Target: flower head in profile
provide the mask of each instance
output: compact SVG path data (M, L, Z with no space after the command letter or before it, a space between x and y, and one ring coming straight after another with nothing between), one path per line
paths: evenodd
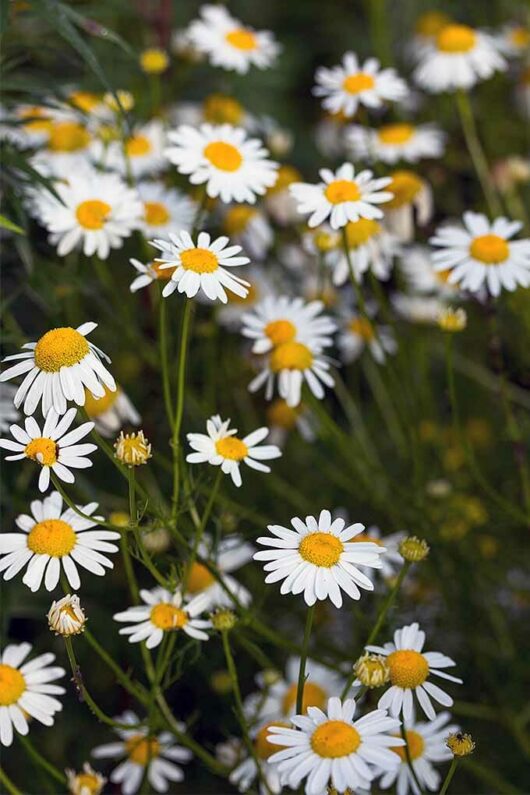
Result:
M142 182L138 187L138 192L143 205L143 215L141 223L141 232L147 237L168 238L170 233L175 230L191 230L195 218L197 214L197 204L188 196L173 188L167 188L159 182Z
M102 139L93 144L93 157L96 162L102 162L107 169L118 172L123 178L130 172L136 180L154 176L167 168L167 160L163 154L167 143L165 127L159 119L153 119L146 124L135 128L125 140L113 140L108 143Z
M434 124L414 125L410 123L399 122L385 125L377 129L372 129L357 125L350 126L345 132L345 139L346 145L353 160L371 160L394 164L400 160L411 163L415 163L422 159L440 158L443 154L444 148L445 134Z
M82 769L79 773L74 770L70 769L65 770L68 788L70 795L100 795L107 781L105 777L93 769L89 763L85 762Z
M268 525L270 536L258 537L257 543L271 548L254 554L254 560L265 561L264 569L268 572L265 582L271 583L283 580L280 593L304 593L305 604L312 605L318 600L330 599L339 609L343 604L342 591L357 601L361 596L360 588L373 591L374 586L370 579L360 571L359 567L381 568L379 557L385 552L385 548L372 542L352 542L353 538L364 531L364 525L357 523L347 526L342 518L333 519L329 510L323 510L318 518L309 515L304 521L296 516L291 521L292 529L277 525Z
M84 629L86 621L86 617L78 596L68 594L60 600L53 602L47 615L49 627L55 634L65 637L82 633Z
M237 435L237 429L230 427L230 419L223 421L219 415L215 415L208 419L206 424L207 434L189 433L187 439L194 452L189 454L186 459L190 463L208 463L215 466L220 466L224 474L230 475L234 484L239 487L242 483L240 468L242 462L248 466L259 471L267 473L271 471L269 466L260 462L264 461L279 458L282 454L279 448L274 445L263 445L259 444L269 435L269 429L265 427L259 428L241 439Z
M394 258L402 251L398 238L390 232L378 221L371 219L361 218L357 221L349 221L345 227L345 233L348 249L348 257L342 245L333 248L323 256L326 265L332 269L332 278L334 286L340 286L345 283L351 278L350 263L356 280L362 281L364 274L369 271L378 279L386 281L390 276Z
M389 174L391 181L388 187L394 197L385 206L385 224L389 231L396 235L403 242L409 242L413 240L415 235L415 225L422 227L429 223L433 214L434 206L432 191L428 183L415 172L404 169L400 169Z
M94 398L87 390L85 398L85 410L89 418L94 421L97 432L107 437L112 437L126 424L139 425L141 418L131 401L122 389L118 386L115 391L105 390L105 394L99 398Z
M121 431L114 445L116 458L128 467L134 467L146 464L148 460L152 457L152 447L148 440L145 436L143 430L137 432L128 434Z

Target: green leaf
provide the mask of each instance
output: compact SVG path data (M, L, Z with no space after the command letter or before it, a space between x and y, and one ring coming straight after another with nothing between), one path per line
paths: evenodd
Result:
M25 231L19 226L4 216L4 215L0 214L0 227L20 235L26 235Z

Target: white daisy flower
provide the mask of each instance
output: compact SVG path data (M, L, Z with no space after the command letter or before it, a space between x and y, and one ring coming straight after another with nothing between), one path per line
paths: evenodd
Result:
M274 233L264 213L259 209L245 205L236 205L227 208L222 221L223 230L235 243L240 243L253 260L263 260L266 256L274 241Z
M66 116L50 122L44 146L31 160L32 165L36 166L37 170L44 171L47 176L59 179L66 179L77 170L86 168L89 158L92 141L92 136L88 129L79 120L72 117L72 112L70 108L70 117Z
M348 153L353 160L377 160L385 163L394 164L400 160L415 163L421 159L441 157L444 152L445 134L435 124L425 124L415 125L408 123L401 122L384 125L376 129L367 128L360 125L352 125L345 130L345 141Z
M2 131L2 137L14 142L21 147L26 148L34 147L43 145L48 139L49 133L56 115L56 110L51 107L35 105L21 104L14 108L13 113L16 124L11 124Z
M267 353L281 345L295 341L310 345L317 344L323 347L332 345L332 335L337 327L335 322L331 317L321 314L324 307L321 301L306 302L301 298L291 298L287 296L268 296L251 312L242 316L243 325L241 333L253 341L252 352L259 354Z
M401 242L411 242L415 236L415 224L422 227L429 223L432 217L434 210L432 190L426 181L416 173L408 170L397 170L390 174L391 181L389 185L389 191L393 194L393 198L385 205L385 224L389 231L395 235Z
M205 533L198 549L198 553L201 558L212 561L221 578L223 584L242 606L248 606L252 598L251 593L230 574L240 568L251 560L255 550L254 546L244 541L240 536L230 535L223 538L216 544L209 535ZM220 583L203 563L194 561L188 573L186 584L187 593L193 596L200 594L207 599L207 610L216 607L233 607L234 601Z
M0 433L6 432L9 428L11 424L15 422L20 418L20 414L14 404L14 399L18 388L10 384L0 383Z
M142 206L137 193L126 185L118 175L101 173L88 168L68 173L68 183L56 183L54 187L61 201L43 187L33 191L32 207L38 221L48 230L50 243L57 246L58 256L64 256L76 248L81 248L87 258L94 255L101 259L107 259L111 250L123 246L123 239L129 237L140 225Z
M287 226L299 222L301 219L297 209L296 202L289 189L290 184L301 181L301 175L299 171L289 164L281 164L278 171L278 175L276 183L267 191L264 202L268 212L276 223L282 226Z
M364 170L355 175L354 166L350 163L345 163L335 172L325 168L319 171L322 181L316 185L305 183L292 183L289 190L298 202L299 213L310 215L308 222L309 227L317 227L329 218L332 229L339 229L346 225L348 221L356 221L361 218L378 219L383 218L383 212L377 205L389 201L394 194L381 190L390 184L390 177L374 179L371 170Z
M225 7L207 4L200 8L201 19L193 21L186 32L190 44L197 52L205 54L213 66L217 66L243 74L247 73L251 65L263 69L267 68L274 63L281 49L270 31L255 31L230 15Z
M163 123L156 118L146 124L133 130L131 136L127 137L124 142L117 140L107 143L100 140L95 143L92 149L92 155L94 162L102 165L107 169L118 172L123 178L127 175L129 167L132 175L135 180L153 176L167 168L167 160L163 154L167 143L166 134Z
M241 327L243 315L250 311L259 304L268 296L274 293L274 288L269 278L267 270L261 266L251 266L244 271L250 283L246 297L244 298L234 294L228 295L228 303L219 308L217 314L217 318L220 324L232 331L239 331Z
M241 439L237 435L237 428L230 429L230 419L223 421L219 415L215 415L208 419L206 424L207 434L191 433L187 434L187 439L194 452L187 455L186 461L190 463L208 463L215 466L221 466L223 473L230 475L235 486L240 487L242 483L240 468L241 461L256 470L267 473L271 471L270 467L260 462L281 457L282 453L279 448L273 445L263 445L259 444L269 435L269 428L261 427Z
M433 325L437 325L438 319L441 313L447 306L438 296L408 295L401 293L397 293L392 296L392 305L400 316L413 323Z
M446 745L447 736L459 729L455 724L447 725L451 719L451 715L447 712L442 712L431 722L412 722L406 729L406 736L410 759L420 786L425 789L432 792L439 792L441 777L433 764L437 764L452 760L453 755ZM408 795L409 791L415 795L419 795L417 787L408 764L405 749L401 747L397 747L392 750L401 758L399 767L383 774L378 785L383 789L388 789L396 783L396 789L397 795Z
M253 559L267 561L263 569L269 572L264 582L271 583L283 580L280 590L282 594L304 592L304 600L310 607L318 600L330 599L337 608L342 606L342 590L353 599L361 599L360 589L373 590L375 585L355 566L358 564L372 568L381 568L379 556L385 552L385 548L372 542L352 543L351 539L365 530L364 525L357 523L347 526L342 518L333 519L329 510L323 510L318 518L307 516L305 522L295 516L291 521L294 531L278 525L267 526L272 536L258 538L256 542L273 549L256 552Z
M208 641L208 634L203 630L211 626L211 622L197 617L204 612L208 605L208 600L202 593L189 601L185 601L179 591L173 593L161 587L150 590L141 589L140 595L144 604L131 607L124 611L113 615L115 621L131 624L119 630L119 635L129 635L129 643L136 643L145 640L147 649L156 648L162 641L165 633L181 630L190 637L202 641Z
M94 398L86 389L85 400L85 410L89 418L94 421L96 430L105 437L115 437L124 425L140 425L141 418L131 401L121 388L117 387L114 391L106 389L103 398Z
M285 747L271 757L270 761L277 764L282 783L296 790L306 776L305 795L321 795L329 784L340 792L349 789L353 791L363 788L370 790L370 783L380 770L389 771L399 767L399 756L391 750L404 744L404 740L387 733L398 729L400 722L387 716L386 710L373 710L354 722L356 703L352 698L343 702L338 697L329 698L326 711L310 706L307 716L297 715L290 720L296 728L270 727L268 739L271 744Z
M383 537L380 529L376 526L371 526L366 529L366 532L355 536L352 540L355 542L372 542L380 545L385 548L385 553L381 558L381 565L380 570L381 574L384 579L392 579L403 566L404 560L399 551L399 543L406 537L405 533L400 531L387 535Z
M192 755L190 750L173 743L173 735L169 732L163 732L158 735L149 735L148 730L134 726L140 721L134 712L128 711L116 718L117 722L129 724L135 728L127 729L115 729L115 733L119 736L119 741L98 746L92 752L93 756L100 759L125 757L109 776L111 782L121 786L122 795L134 795L140 788L145 775L156 792L167 792L171 782L180 782L185 778L182 769L176 762L180 763L189 761Z
M220 198L223 203L238 202L255 203L257 195L263 195L276 181L278 164L268 159L268 152L257 139L249 138L244 130L227 124L219 125L203 124L197 129L187 125L182 125L168 134L169 145L165 153L171 163L175 164L179 172L189 176L191 184L206 184L206 194L212 198Z
M427 11L420 15L415 22L413 38L411 42L407 47L408 53L412 61L417 62L422 55L430 48L434 45L437 36L441 29L452 23L451 18L446 14L437 10Z
M192 227L197 214L197 205L191 198L175 189L169 189L160 183L150 182L143 182L138 185L138 193L143 205L143 215L140 228L145 237L168 237L170 232L176 229L190 231Z
M170 233L168 241L157 239L150 242L162 252L162 257L157 257L157 261L161 263L160 270L172 268L171 279L163 290L163 296L167 297L177 290L190 298L194 298L201 289L209 300L219 299L223 304L228 302L226 289L243 298L247 296L249 285L247 281L233 274L226 269L248 264L249 258L240 255L241 246L228 246L229 240L226 236L213 240L207 232L200 232L195 244L189 233L183 231L178 234Z
M496 44L503 55L511 58L525 55L530 47L530 29L523 25L509 23L503 27L499 34L495 38Z
M457 284L450 283L448 279L451 270L436 270L433 265L431 249L427 246L419 245L412 245L405 249L400 260L400 269L404 275L410 289L415 293L436 295L442 298L454 300L460 292Z
M148 263L143 263L133 257L129 261L138 273L131 283L129 289L133 293L148 286L157 281L166 282L170 281L175 268L170 268L162 267L162 262L155 260ZM171 290L170 294L175 290Z
M456 665L452 659L438 652L422 652L425 640L425 633L419 629L419 623L414 623L394 631L394 642L385 643L384 647L372 645L366 647L367 651L385 655L390 668L390 687L379 700L378 707L389 710L391 715L396 716L402 713L405 721L410 722L413 715L413 692L428 719L433 721L436 715L430 698L446 707L450 707L454 700L440 688L429 680L431 674L461 684L462 680L448 674L441 670Z
M422 88L432 93L462 89L469 89L479 81L490 78L497 71L504 71L507 67L506 61L500 53L493 38L488 34L465 25L450 23L439 30L432 44L425 49L414 72L414 79Z
M55 659L55 655L51 653L42 654L25 663L24 662L33 647L28 643L6 645L0 657L0 743L4 746L11 746L13 738L13 729L21 735L27 735L29 730L28 718L36 719L45 726L53 726L55 713L62 711L62 704L55 696L65 694L65 689L61 686L50 683L66 675L63 668L49 666Z
M21 533L3 533L0 537L0 571L4 571L4 580L10 580L27 565L23 581L34 593L39 589L43 580L46 590L51 591L58 585L62 568L72 588L77 591L81 584L76 564L96 575L103 576L106 568L113 569L113 562L102 553L116 553L119 547L108 542L119 539L119 533L103 529L92 530L99 522L80 517L71 507L64 511L62 496L54 491L42 501L36 500L31 502L31 515L21 514L14 520ZM96 502L76 507L88 516L92 516L98 507Z
M3 362L18 360L17 364L11 366L0 375L0 381L6 381L24 374L24 379L17 391L13 402L17 409L24 400L23 410L27 414L33 414L41 401L43 416L53 407L58 414L64 414L70 399L80 406L85 405L85 387L95 398L104 397L106 388L112 392L117 388L112 376L101 362L102 358L109 362L110 358L86 338L98 325L93 322L86 322L76 329L69 327L55 328L47 332L36 342L27 343L22 346L23 353L14 354L4 358Z
M399 77L394 69L382 69L377 58L370 58L361 64L354 52L348 52L343 56L342 63L332 68L318 67L315 76L317 84L313 90L315 96L323 97L322 106L332 113L342 112L347 117L354 116L359 106L363 105L368 108L378 108L388 101L400 101L409 93L405 81Z
M521 230L523 224L518 221L511 221L504 217L498 217L491 223L485 215L469 211L463 214L463 228L450 225L439 227L429 243L440 248L432 254L435 271L451 271L447 277L450 284L458 284L461 289L477 292L483 287L487 287L492 296L498 296L503 288L509 291L515 291L519 285L527 288L530 284L530 239L511 241L512 237Z
M14 454L5 457L5 460L13 461L27 458L36 462L41 466L38 484L40 492L46 491L50 481L50 469L61 480L68 483L73 483L75 478L70 469L82 469L90 467L92 463L87 456L96 450L97 446L91 443L76 444L94 428L94 422L87 422L70 431L68 431L77 413L73 407L61 418L52 407L47 414L42 431L33 417L26 417L25 422L25 429L16 425L9 426L11 434L16 441L8 439L0 439L0 447Z
M392 329L386 326L376 325L372 318L356 313L350 313L344 322L343 330L338 337L338 346L340 350L342 360L348 364L358 359L366 348L374 359L378 364L383 364L387 356L395 354L397 350L397 343Z
M350 259L356 281L362 281L363 275L370 270L378 279L386 281L390 276L394 257L400 254L401 249L398 237L389 232L377 221L371 219L361 218L357 221L348 222L345 227L349 253L349 260L345 253L341 243L335 248L324 255L325 262L333 271L333 285L338 286L343 285L351 278L349 261Z
M85 762L83 765L82 771L78 773L74 770L70 769L65 770L70 795L100 795L107 781L107 779L93 769L89 763Z

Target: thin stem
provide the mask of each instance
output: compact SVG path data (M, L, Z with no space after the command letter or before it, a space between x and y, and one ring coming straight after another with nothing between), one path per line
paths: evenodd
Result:
M502 207L491 180L488 164L482 145L479 138L475 120L468 93L459 89L456 93L456 101L468 150L476 172L490 212L492 216L498 216L502 214Z
M455 773L458 765L459 760L455 757L453 757L451 764L443 784L440 790L439 795L446 795L450 784Z
M410 770L413 779L419 793L423 795L423 790L419 781L415 770L413 764L410 752L405 724L403 720L400 726L400 731L403 739L405 743L405 753L407 764Z
M315 606L313 605L308 608L306 619L300 663L297 688L296 705L296 714L299 715L303 714L303 698L305 682L305 673L307 657Z
M40 767L52 778L64 787L66 787L66 777L62 774L60 770L42 756L34 747L28 737L19 734L18 737L20 741L33 761Z
M201 519L200 524L196 531L193 545L183 580L183 592L186 592L186 585L196 559L197 553L213 506L217 495L223 473L219 466L214 483L210 493L209 498Z
M7 775L4 770L0 767L0 783L4 786L6 791L11 795L23 795L22 791L18 789Z
M164 399L166 412L170 428L173 428L173 413L172 409L173 403L171 393L171 388L168 361L168 345L167 322L167 303L161 292L159 303L159 333L160 355L162 374Z
M143 693L143 686L133 683L124 671L118 665L103 647L99 643L86 626L83 635L83 636L89 644L95 651L106 665L112 670L120 684L135 698L143 704L146 704L148 699L147 693Z
M113 530L122 534L123 532L123 528L85 513L69 498L62 486L60 481L55 474L56 473L51 472L51 478L55 488L58 491L65 502L77 515L98 525Z
M177 515L179 502L180 480L180 435L184 405L186 366L190 322L192 303L191 299L185 299L181 333L179 356L177 388L177 394L173 426L172 444L173 454L173 483L172 506L172 518L175 522Z

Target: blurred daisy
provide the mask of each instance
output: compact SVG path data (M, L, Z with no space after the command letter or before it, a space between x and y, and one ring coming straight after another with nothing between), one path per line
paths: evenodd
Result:
M267 210L275 222L282 226L286 226L300 221L300 216L297 209L296 202L289 189L290 184L301 181L301 174L293 167L287 164L283 164L279 167L277 180L275 184L267 191L264 202Z
M352 699L342 702L338 697L329 698L326 711L313 707L308 709L308 716L297 715L291 719L294 728L270 726L268 739L271 744L286 747L271 757L271 762L276 763L282 782L296 790L306 776L305 795L321 795L329 784L340 792L362 788L370 789L370 782L381 771L392 771L399 766L399 758L392 749L405 744L401 738L386 733L398 729L399 721L388 717L386 711L378 709L368 713L358 720L353 720L357 703Z
M115 391L105 390L104 396L100 398L94 398L87 390L85 397L85 410L89 418L94 421L96 430L105 437L114 437L124 425L132 425L136 426L140 425L141 418L130 400L119 386Z
M458 285L448 281L450 270L436 270L433 265L431 250L427 246L419 245L406 247L400 260L400 268L404 275L410 289L414 292L424 294L435 294L443 298L455 298L459 292Z
M346 225L348 221L356 221L360 218L378 219L383 217L383 211L375 205L390 201L392 193L381 190L390 184L390 178L373 179L372 171L364 170L355 175L355 170L353 164L345 163L335 172L328 169L319 170L322 181L316 185L305 183L293 183L290 187L291 192L297 201L299 212L310 215L308 222L309 228L318 226L329 217L332 229L338 229Z
M440 30L451 23L450 17L446 14L437 10L433 10L422 13L415 22L413 39L409 49L413 59L416 60L430 47L432 47Z
M141 589L140 596L144 604L131 607L124 611L114 614L114 620L131 625L118 630L120 635L129 635L129 643L136 643L146 640L146 649L156 648L162 641L165 633L182 630L185 634L194 639L204 641L208 640L208 634L203 630L211 626L210 621L198 618L205 610L208 604L207 598L202 594L186 602L179 591L172 592L160 587L150 590Z
M71 507L64 511L62 496L54 491L42 501L36 500L31 503L31 516L26 514L19 515L15 522L21 533L3 533L0 537L0 571L4 571L4 580L11 580L27 563L27 570L22 581L34 592L40 588L44 577L45 590L51 591L57 586L62 568L73 590L78 590L81 584L76 564L96 575L103 576L106 568L113 569L113 562L102 553L116 553L119 547L108 542L119 539L119 533L103 529L92 530L99 522L80 517ZM89 517L97 510L97 502L76 507ZM102 517L93 517L97 520Z
M394 631L394 642L385 643L384 647L372 645L366 647L367 651L373 652L386 656L390 669L390 687L379 700L378 705L379 709L389 709L391 715L396 716L402 713L405 721L409 722L413 715L413 692L429 721L435 719L435 712L432 705L431 698L446 707L453 705L453 699L429 680L430 674L461 684L462 680L448 674L441 670L456 665L452 659L438 652L422 652L425 640L425 633L419 629L417 622Z
M21 360L0 374L0 381L6 381L21 375L25 376L14 398L14 405L18 408L24 400L23 410L27 414L33 414L41 401L43 416L53 407L60 415L66 411L68 401L73 400L80 406L85 405L85 386L94 397L104 397L105 387L113 392L117 387L112 376L102 363L101 359L110 360L101 350L85 338L97 327L97 323L87 322L75 329L70 327L55 328L47 332L36 342L27 343L22 346L24 352L5 357L4 361Z
M228 303L218 309L217 317L220 324L231 330L240 331L243 316L259 304L268 296L274 293L274 288L270 281L267 271L261 266L251 266L244 271L250 283L247 294L245 298L234 294L229 294L228 299Z
M381 568L379 557L386 549L372 542L352 543L351 539L365 530L364 525L357 523L346 527L345 521L339 517L333 520L330 511L322 510L318 518L307 516L305 522L295 516L291 521L294 531L278 525L267 526L272 536L258 538L257 543L273 549L256 552L253 559L267 561L263 569L269 572L264 582L269 583L283 580L280 592L297 594L303 592L306 604L313 605L318 600L330 599L337 608L342 606L342 590L353 599L361 599L360 587L367 590L374 590L373 582L357 568L356 564L376 568Z
M316 85L313 90L314 96L323 97L322 106L332 113L342 112L347 117L353 117L360 105L370 108L380 108L385 102L402 100L408 92L406 84L397 74L394 69L381 69L379 61L373 57L361 64L354 52L348 52L343 57L341 65L330 68L320 67L315 73Z
M234 596L237 601L245 606L249 605L252 597L249 591L230 574L236 570L250 561L255 550L254 546L244 541L240 536L230 535L221 539L218 544L214 544L213 539L205 533L198 549L199 557L213 562L223 584ZM207 610L216 607L233 607L234 601L220 583L203 563L194 561L188 573L186 587L189 594L193 596L200 594L207 599Z
M462 89L469 89L479 81L490 77L497 71L504 71L507 66L492 37L488 34L465 25L450 23L439 30L433 42L422 54L414 73L414 79L422 88L432 93Z
M107 779L93 769L89 763L85 762L83 765L82 771L78 773L74 770L70 769L66 769L65 771L69 793L72 795L100 795L107 781Z
M231 273L227 269L250 263L248 257L240 255L241 246L228 246L229 239L223 236L213 240L207 232L200 232L195 244L189 233L183 231L178 234L169 234L169 241L157 239L150 242L162 252L162 257L157 258L161 270L172 267L171 279L162 291L165 298L178 289L178 293L185 293L188 298L194 298L201 289L209 300L219 299L223 304L228 302L226 289L244 298L248 294L249 282Z
M66 675L63 668L49 666L55 659L55 655L51 653L42 654L25 663L24 662L33 647L28 643L6 645L0 657L0 742L2 746L11 746L13 738L13 729L21 735L27 735L29 730L28 719L35 719L46 726L53 726L55 713L62 711L62 704L55 696L65 694L65 689L61 686L50 683Z
M345 143L353 160L378 160L386 163L393 164L400 160L414 163L421 159L442 157L444 150L445 134L434 124L413 125L401 122L385 125L376 129L367 128L360 125L351 125L345 132Z
M437 296L411 295L406 295L402 293L397 293L392 296L392 304L400 316L413 323L437 325L439 315L447 305Z
M268 152L257 139L248 138L244 130L227 124L216 126L209 124L203 124L197 129L183 124L168 135L169 145L165 153L171 163L175 164L179 172L189 176L190 182L194 185L206 184L206 194L212 198L220 198L222 202L229 203L233 201L255 203L257 195L262 195L275 183L277 176L277 164L268 159Z
M162 263L156 260L145 264L134 258L130 258L129 262L135 269L138 275L132 281L129 288L132 293L144 288L157 281L166 282L170 281L176 266L173 268L162 267ZM175 290L173 289L168 293L170 294Z
M111 141L109 145L99 140L93 148L93 158L95 162L104 164L106 168L120 173L124 178L127 174L129 169L134 179L139 179L154 175L167 168L167 161L164 155L166 143L166 134L163 123L156 118L146 124L135 129L130 137L125 138L124 143L120 140Z
M34 147L43 145L48 139L49 133L56 115L54 108L45 106L22 104L14 108L14 114L17 124L10 127L8 137L22 147Z
M528 51L530 47L530 30L527 26L511 23L503 27L501 31L495 38L496 43L502 54L508 57L515 57L525 55Z
M277 297L268 296L252 312L243 315L242 335L253 340L252 351L259 354L266 353L286 343L301 342L311 345L317 344L323 347L332 345L332 336L336 328L336 323L330 316L322 315L323 305L320 301L305 302L302 298Z
M62 179L76 171L79 167L84 168L89 161L90 149L92 142L92 135L84 124L72 118L64 117L50 122L44 143L44 148L39 151L37 156L38 162L42 164L48 175Z
M225 7L207 4L200 8L201 19L193 21L187 31L188 39L195 50L206 55L212 65L244 74L253 66L263 69L272 65L278 56L280 48L270 31L255 31L230 15Z
M82 469L90 467L92 463L87 456L96 450L97 446L93 444L76 444L94 428L94 422L87 422L70 431L68 431L78 411L72 407L62 418L51 408L47 414L42 432L34 417L26 417L24 429L14 424L9 429L15 441L8 439L0 439L0 447L14 453L4 458L11 461L27 458L36 462L41 466L38 484L40 492L46 491L50 481L50 470L61 480L71 484L76 480L70 469Z
M448 735L458 730L457 725L447 725L451 719L451 714L443 712L430 722L413 722L406 728L406 736L410 759L420 786L431 792L438 792L442 778L433 765L449 761L453 758L453 754L447 747L446 742ZM398 768L384 773L379 782L379 786L383 789L388 789L397 782L396 792L400 795L408 795L409 791L414 795L418 795L417 787L408 765L405 748L401 747L391 749L400 757L400 764Z
M9 428L11 424L19 419L20 414L14 404L14 399L17 392L17 388L10 384L0 383L0 433L6 432Z
M363 274L370 270L378 279L385 280L389 279L394 257L400 253L400 245L397 237L389 232L377 221L371 219L361 218L357 221L348 222L345 228L350 260L356 281L362 281ZM333 271L333 285L340 286L351 278L349 261L341 245L325 255L325 262Z
M519 285L527 288L530 284L530 240L526 239L514 241L510 240L524 225L518 221L511 221L504 217L498 217L491 223L485 215L468 211L463 214L463 228L449 225L440 227L429 241L432 245L440 248L432 254L435 271L451 271L447 277L450 284L458 284L460 288L476 292L485 286L494 297L498 296L503 288L509 291L515 291Z
M169 237L170 232L176 230L191 231L197 212L197 204L186 195L175 189L169 189L159 183L142 182L138 187L139 196L143 204L143 216L140 228L145 237Z
M357 313L351 313L345 321L342 332L338 335L338 343L342 360L348 364L358 359L366 348L374 359L378 364L383 364L388 354L393 355L397 350L397 343L390 327L376 325L373 319Z
M64 256L76 248L81 248L87 258L94 255L101 259L107 259L112 248L121 248L124 239L130 236L140 225L142 214L142 205L136 192L127 186L118 175L101 173L94 170L85 170L70 173L67 183L57 183L54 188L60 199L55 198L47 189L41 188L35 191L32 205L38 220L48 231L51 245L56 245L58 256Z
M259 775L259 795L278 795L283 791L281 779L276 765L269 762L270 757L278 751L278 746L270 743L268 738L270 730L273 725L277 727L288 727L289 723L275 720L253 728L249 732L254 748L254 756L249 755L247 749L243 749L244 759L239 762L229 775L229 781L236 786L240 792L245 792L252 788L252 784Z
M405 537L405 532L396 532L383 537L379 528L375 526L369 526L365 532L358 535L353 538L353 542L372 542L380 545L385 548L385 553L381 558L381 565L380 569L382 577L390 581L401 568L404 562L403 558L399 552L399 544Z
M268 423L271 429L271 440L281 448L285 443L287 435L296 428L304 441L311 442L315 440L316 433L315 432L316 420L307 407L301 404L295 407L288 406L286 401L282 398L276 398L266 409L266 415Z
M221 466L223 473L230 475L234 484L239 488L242 483L240 468L241 461L256 470L267 473L271 471L270 467L260 462L277 458L282 456L280 449L274 445L263 445L259 444L269 435L269 429L263 426L241 439L236 436L238 429L230 429L230 419L223 421L218 414L208 419L206 424L207 434L189 433L187 437L189 443L194 452L187 455L186 461L190 463L208 463L215 466Z
M253 260L263 260L266 256L274 241L273 231L264 213L259 209L245 205L236 205L227 209L222 221L223 231L235 242L241 244Z
M139 722L138 716L130 710L116 718L117 722L131 724L131 729L114 729L115 733L120 737L119 741L98 746L91 751L93 756L100 759L125 757L109 776L111 782L121 786L122 795L133 795L140 789L144 776L156 792L167 792L171 782L181 782L184 777L182 769L176 762L180 763L189 761L192 755L189 750L173 743L173 735L169 732L164 732L158 735L150 735L147 729L135 727ZM182 724L182 730L186 729Z
M385 223L389 231L396 235L401 242L408 242L414 239L415 233L415 223L421 227L425 226L432 218L434 208L432 190L426 181L416 173L408 170L397 170L390 174L391 181L388 187L393 197L385 206Z

